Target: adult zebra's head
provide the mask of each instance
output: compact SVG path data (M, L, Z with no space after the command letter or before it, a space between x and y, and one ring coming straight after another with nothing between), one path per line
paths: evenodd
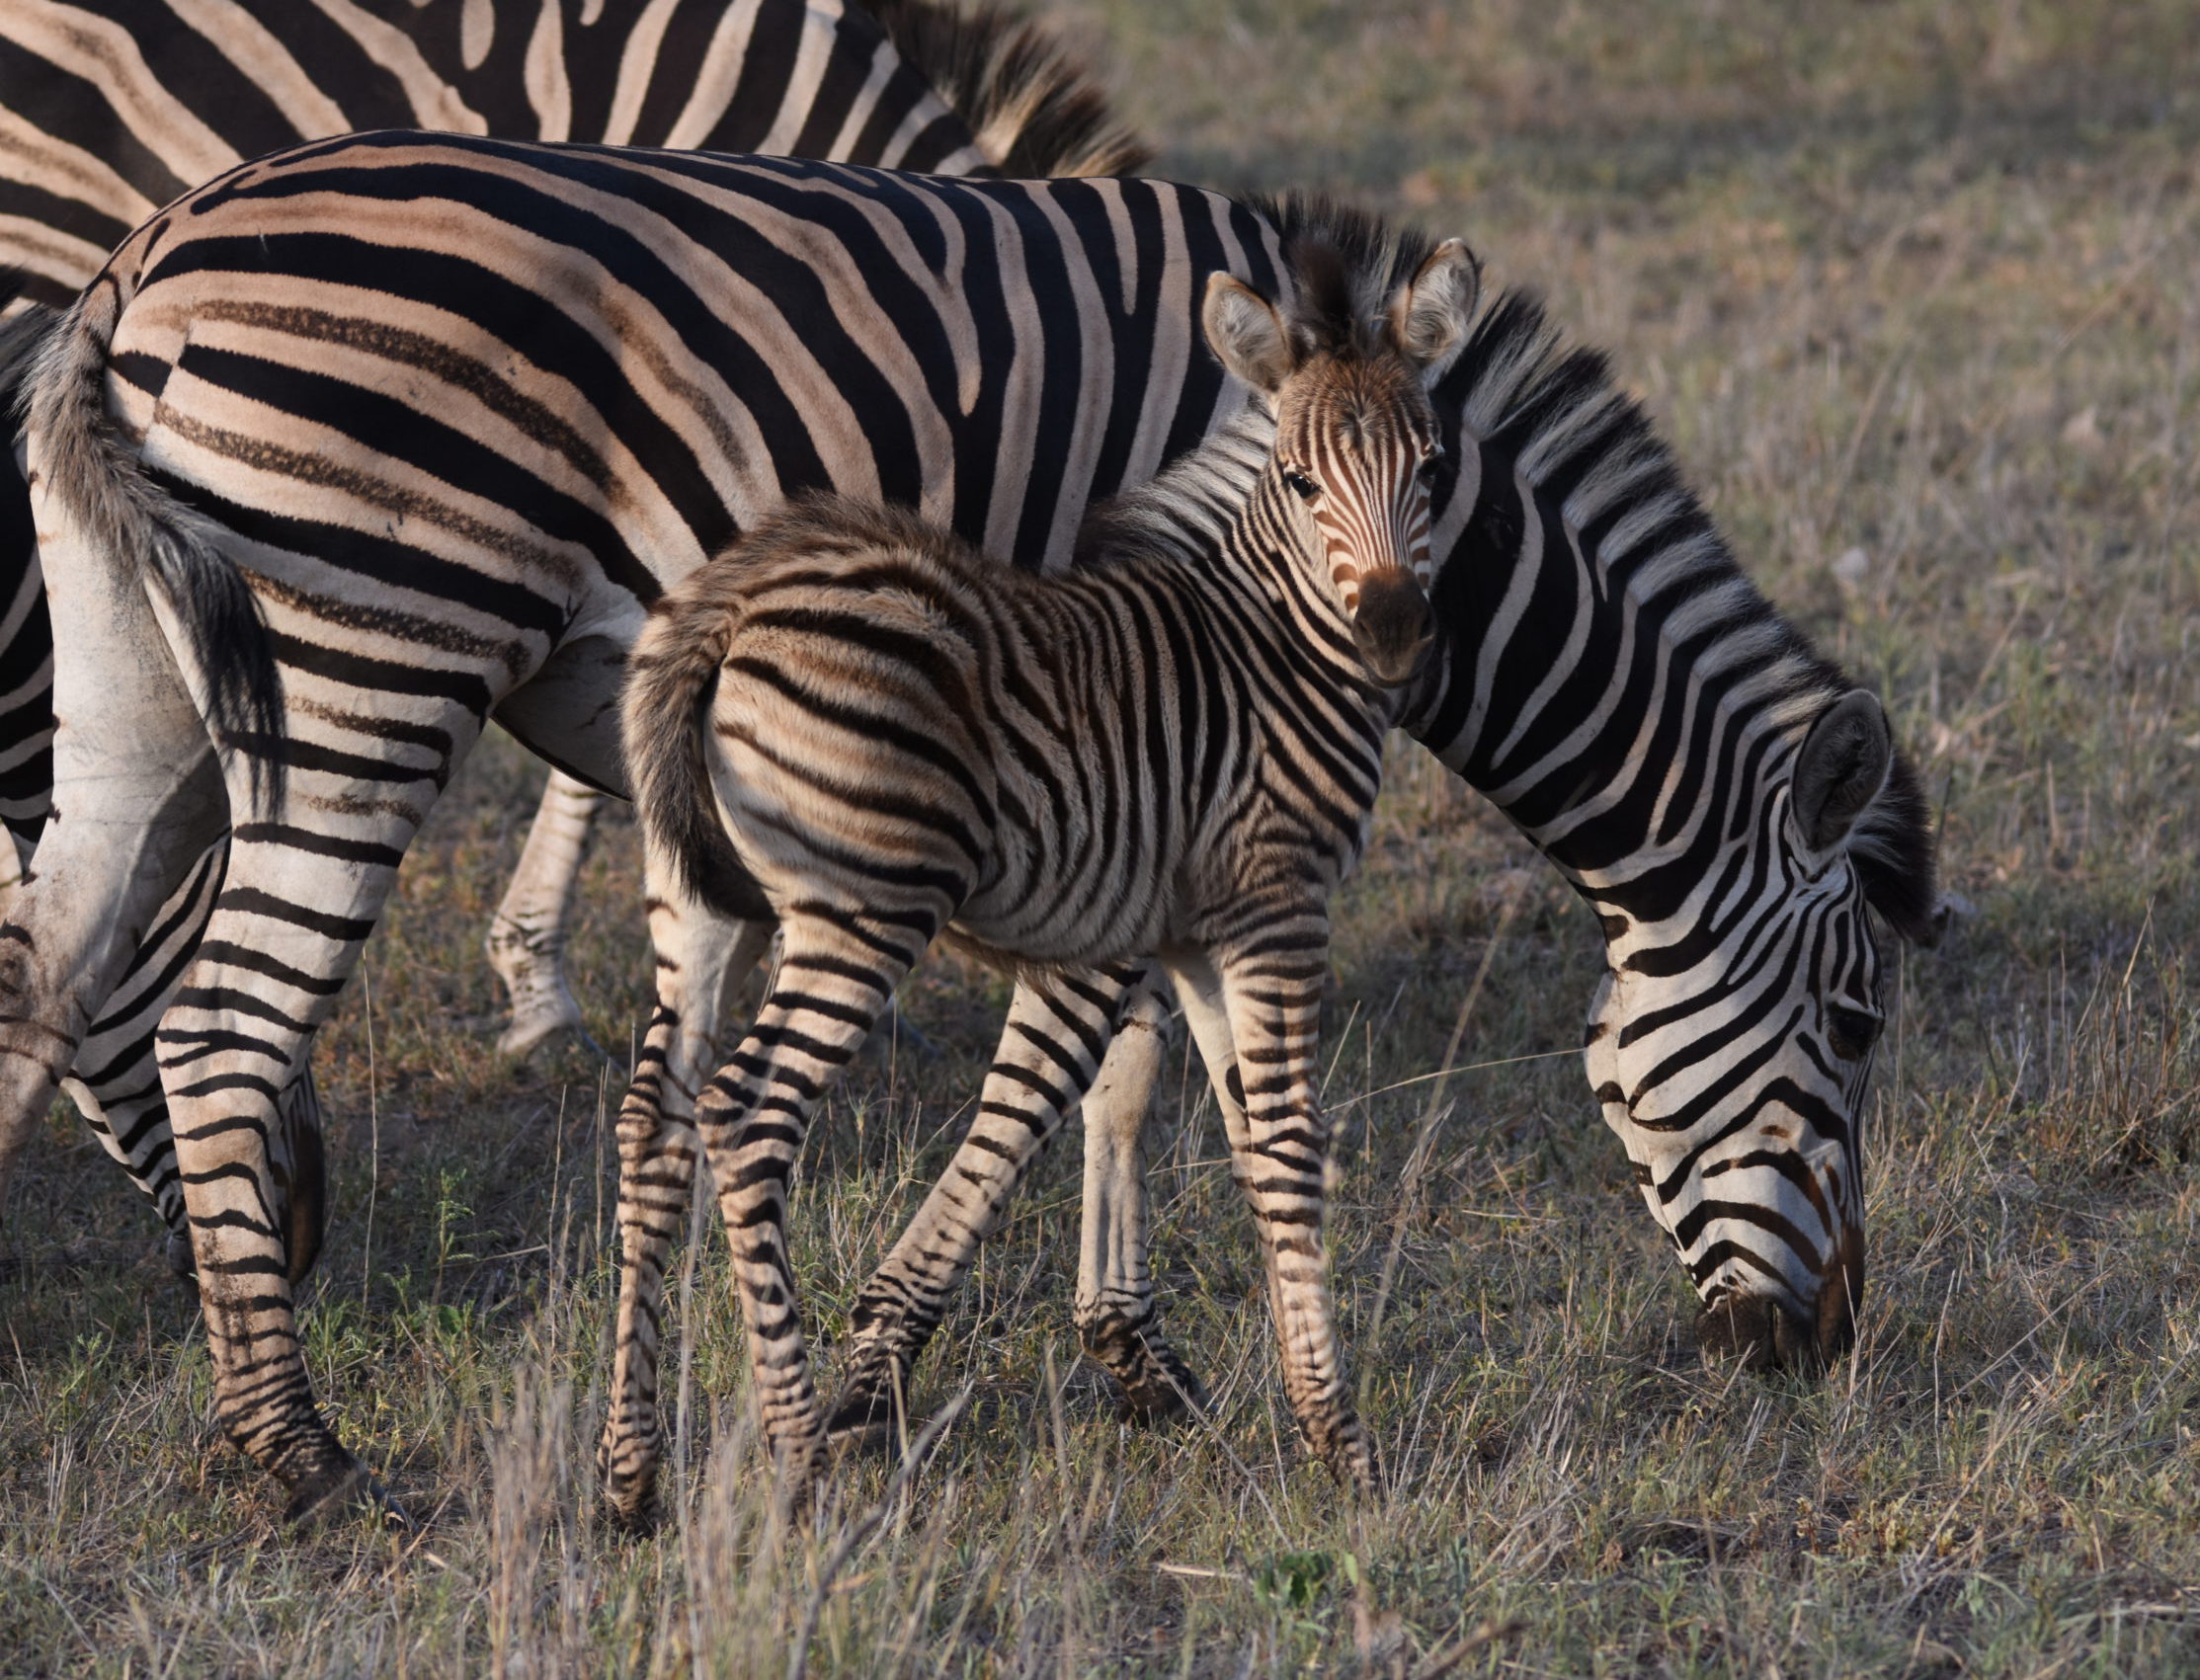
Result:
M1475 260L1458 239L1439 244L1388 297L1366 295L1371 272L1320 238L1308 238L1291 251L1296 296L1284 311L1225 272L1210 277L1203 312L1207 340L1229 371L1268 399L1276 422L1272 451L1252 503L1256 528L1274 535L1273 551L1308 562L1293 591L1310 586L1343 623L1362 665L1378 683L1395 688L1418 674L1435 641L1426 593L1433 573L1428 493L1443 448L1427 390L1462 349L1480 283Z
M1655 890L1592 894L1603 908L1609 969L1591 1010L1585 1059L1607 1122L1625 1144L1652 1213L1671 1237L1704 1304L1698 1327L1706 1349L1743 1355L1752 1366L1817 1369L1849 1347L1864 1281L1862 1135L1865 1087L1884 1019L1883 965L1870 913L1913 939L1931 936L1932 865L1915 777L1894 750L1881 705L1862 689L1833 695L1819 685L1776 719L1728 798L1716 863L1670 906Z

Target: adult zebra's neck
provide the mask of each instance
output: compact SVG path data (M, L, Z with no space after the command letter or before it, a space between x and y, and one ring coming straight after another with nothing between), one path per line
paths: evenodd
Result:
M1603 356L1564 347L1535 300L1513 293L1490 310L1434 398L1440 416L1460 428L1458 480L1437 519L1439 659L1405 721L1416 736L1502 808L1587 896L1639 921L1664 921L1743 868L1809 725L1853 684L1771 606L1743 574L1641 408L1614 385ZM1930 891L1929 850L1911 769L1898 758L1887 798L1853 850L1873 901L1900 920L1924 912L1907 896Z

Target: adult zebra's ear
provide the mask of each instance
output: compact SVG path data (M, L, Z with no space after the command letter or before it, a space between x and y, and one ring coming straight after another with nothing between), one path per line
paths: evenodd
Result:
M1425 381L1431 386L1446 371L1467 340L1468 326L1479 297L1480 272L1476 259L1463 241L1454 237L1439 244L1412 279L1394 294L1388 311L1388 332L1394 348L1423 368Z
M1800 748L1791 782L1791 813L1798 837L1809 850L1823 856L1840 845L1885 786L1893 760L1892 739L1883 709L1874 695L1858 688L1842 696L1813 723Z
M1297 360L1286 325L1274 307L1250 286L1227 273L1217 272L1208 280L1201 316L1208 343L1229 373L1260 392L1273 397L1295 368Z

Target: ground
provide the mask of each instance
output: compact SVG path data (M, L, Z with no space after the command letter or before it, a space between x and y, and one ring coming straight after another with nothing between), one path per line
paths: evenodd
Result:
M540 778L509 742L482 751L408 862L399 901L318 1053L335 1138L336 1220L305 1313L313 1374L337 1422L427 1523L415 1536L281 1532L270 1484L208 1435L208 1373L195 1302L162 1274L150 1215L59 1111L10 1192L0 1310L0 1672L11 1674L1480 1673L1581 1675L2090 1674L2200 1669L2200 9L2186 2L1467 0L1078 2L1060 12L1178 177L1329 186L1471 238L1496 283L1533 286L1653 409L1752 572L1800 624L1882 694L1932 794L1950 883L1976 910L1938 951L1905 955L1869 1107L1870 1288L1857 1353L1822 1381L1756 1379L1700 1360L1686 1285L1644 1212L1572 1056L1599 958L1591 920L1518 839L1413 747L1398 747L1369 864L1342 909L1329 1096L1342 1131L1335 1245L1343 1318L1396 1495L1356 1511L1289 1440L1246 1223L1181 1051L1156 1138L1157 1247L1172 1326L1215 1391L1209 1422L1158 1435L1124 1429L1071 1334L1077 1145L1047 1160L918 1379L921 1416L968 1399L913 1480L844 1465L835 1509L808 1535L768 1534L718 1240L679 1293L682 1409L672 1520L653 1542L614 1541L596 1528L588 1450L601 1402L615 1069L585 1048L518 1067L489 1048L497 999L478 945ZM912 982L908 1018L946 1053L872 1058L834 1099L804 1166L794 1250L824 1338L950 1148L1006 994L997 979L943 960ZM574 968L594 1038L623 1060L639 1027L646 975L632 830L617 826L590 863ZM1470 995L1457 1070L1430 1081Z

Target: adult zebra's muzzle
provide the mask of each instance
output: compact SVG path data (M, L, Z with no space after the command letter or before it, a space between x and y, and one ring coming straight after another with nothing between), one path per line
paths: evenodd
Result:
M1358 601L1351 620L1354 644L1375 681L1390 687L1401 685L1419 674L1434 642L1434 625L1426 595L1412 573L1401 567L1390 567L1362 576Z
M1813 1301L1807 1304L1783 1295L1733 1292L1707 1307L1697 1319L1700 1345L1707 1354L1740 1357L1749 1370L1789 1370L1811 1375L1823 1371L1854 1344L1856 1309L1860 1306L1864 1281L1863 1236L1857 1229L1842 1231Z

